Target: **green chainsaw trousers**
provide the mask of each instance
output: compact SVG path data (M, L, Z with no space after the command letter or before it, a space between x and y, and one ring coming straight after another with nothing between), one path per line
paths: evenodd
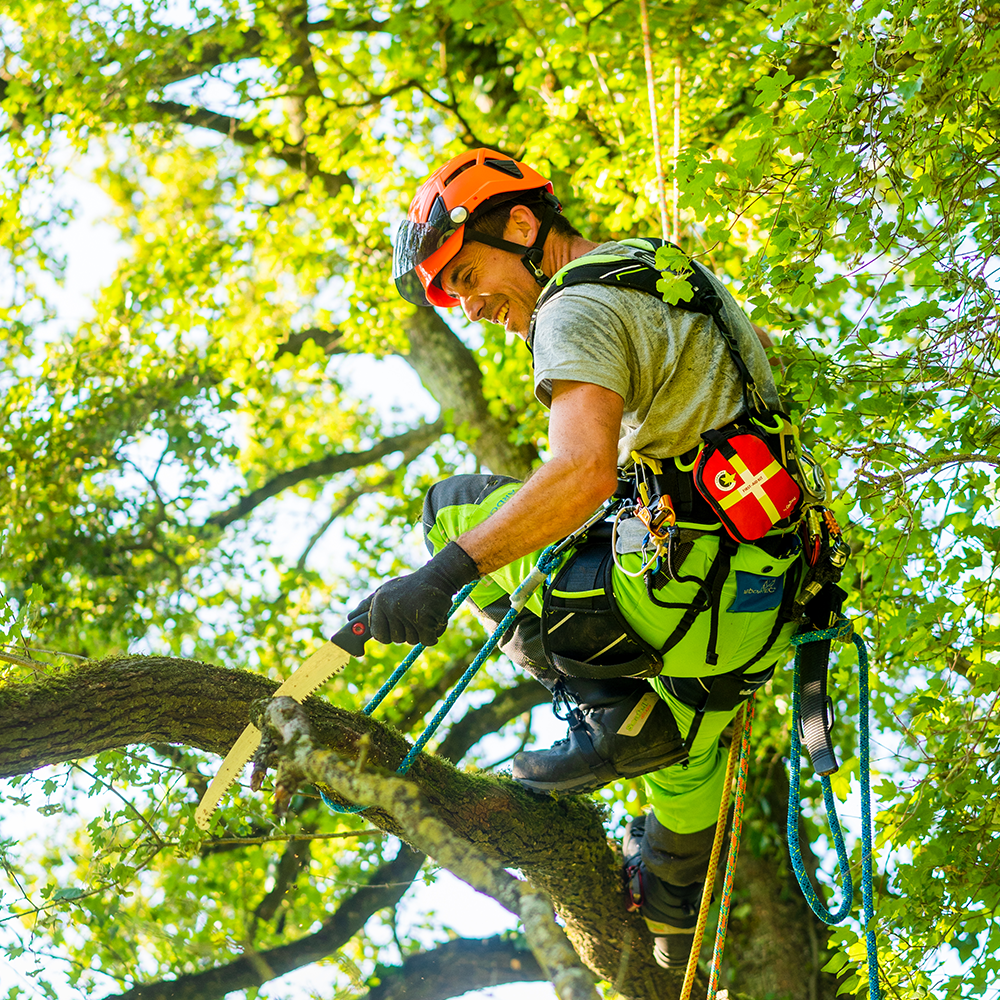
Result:
M663 672L648 681L668 706L685 738L707 696L706 684L711 678L745 668L746 680L737 693L745 698L769 679L775 666L786 654L796 624L778 621L786 589L796 586L800 553L797 548L780 560L757 546L743 544L733 549L728 573L718 592L715 634L711 637L713 615L708 611L698 614L684 636L663 655ZM718 739L739 708L740 701L723 711L704 712L686 761L643 776L654 814L661 825L681 837L709 830L718 818L727 757ZM426 544L432 554L482 521L508 501L522 484L503 476L471 475L452 477L433 486L425 499L423 519ZM682 607L662 608L651 600L643 577L631 577L617 567L613 571L613 595L621 613L639 636L658 650L673 637L687 607L705 592L697 583L669 582L655 591L658 601ZM513 637L500 646L514 662L545 682L557 681L558 675L546 661L539 640L543 596L537 590L520 616ZM509 607L508 597L533 568L539 554L535 551L482 578L470 598L490 629ZM719 532L708 532L697 538L676 573L705 581L720 548ZM625 570L635 572L643 565L640 552L619 556ZM705 662L710 639L714 639L716 663Z

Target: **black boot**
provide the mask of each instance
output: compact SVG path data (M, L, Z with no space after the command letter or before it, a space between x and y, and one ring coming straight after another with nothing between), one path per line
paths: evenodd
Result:
M554 686L554 712L571 724L567 737L546 750L521 752L512 759L512 774L515 780L534 791L588 793L618 779L636 777L678 762L686 757L685 745L669 707L645 681L627 678L600 681L568 677ZM566 695L574 698L580 707L574 707Z
M651 814L630 820L623 839L624 869L627 909L641 914L654 938L653 957L659 966L669 969L685 969L689 960L704 882L676 886L660 878L649 868L648 859L662 854L662 847L650 843L646 831L647 822L670 835ZM705 832L711 835L715 828Z

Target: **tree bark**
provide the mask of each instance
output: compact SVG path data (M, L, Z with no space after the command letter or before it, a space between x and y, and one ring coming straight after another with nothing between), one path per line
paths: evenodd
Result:
M407 957L401 966L379 967L374 977L380 982L364 996L363 1000L444 1000L466 992L514 982L543 980L545 976L536 959L520 940L494 937L487 939L459 939L447 942L439 947Z
M232 962L200 972L136 986L124 993L108 996L104 1000L219 1000L231 991L253 988L302 966L322 959L344 946L364 925L368 918L379 910L397 904L423 863L424 855L404 845L394 860L382 866L373 874L371 882L348 897L318 931L294 942L261 952L250 953Z
M491 412L483 391L482 373L472 353L432 308L421 308L414 311L405 325L411 348L405 358L416 372L427 390L441 406L442 414L451 413L453 424L474 427L480 434L468 445L481 463L492 472L520 479L526 478L538 456L531 444L514 444L510 439L517 423L513 418L508 422L499 421Z
M681 976L659 969L651 959L651 940L640 917L624 912L620 877L621 856L616 846L608 843L600 803L586 797L540 798L507 779L460 771L436 756L420 754L408 774L437 818L500 866L516 869L551 898L572 943L586 966L630 1000L664 1000L678 996ZM130 657L84 665L36 684L11 684L0 690L0 712L6 723L0 732L0 778L26 773L39 767L134 744L177 743L223 755L248 721L252 702L269 698L278 684L249 672L222 669L195 661L156 657ZM759 817L773 843L768 851L753 852L754 837L748 831L737 875L737 899L751 902L750 916L732 918L724 983L753 996L786 996L794 1000L834 1000L835 979L820 972L828 933L809 911L789 870L782 838L774 839L774 819ZM318 741L349 761L363 760L365 768L394 772L410 746L396 731L363 714L343 711L313 696L305 706ZM749 801L768 800L771 816L782 816L788 790L779 755L772 754L765 775L756 779ZM365 813L372 824L398 836L403 832L387 813L373 808Z
M456 833L504 867L519 869L530 882L550 897L580 958L598 976L616 983L623 996L631 998L664 998L676 993L680 979L653 964L645 928L638 916L626 913L622 901L619 852L608 843L599 806L588 797L539 798L510 780L462 772L433 755L421 754L408 774L439 818ZM227 670L194 661L159 657L131 657L87 665L40 684L10 686L0 691L0 711L7 722L0 736L0 778L25 773L38 767L137 743L180 743L223 755L248 721L251 703L270 697L278 684L248 672ZM336 709L313 696L305 704L318 740L348 761L363 758L366 767L394 771L410 747L400 734L367 716ZM398 836L403 834L391 817L374 808L366 813L372 823Z

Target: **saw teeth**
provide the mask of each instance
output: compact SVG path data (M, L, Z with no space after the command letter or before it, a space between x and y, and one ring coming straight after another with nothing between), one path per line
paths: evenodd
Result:
M248 724L227 755L196 809L195 820L198 827L205 832L209 829L212 816L228 788L237 780L245 765L252 757L260 742L260 733L253 724ZM327 642L308 658L274 693L271 697L288 696L301 703L334 675L342 671L351 658L351 654L334 642Z

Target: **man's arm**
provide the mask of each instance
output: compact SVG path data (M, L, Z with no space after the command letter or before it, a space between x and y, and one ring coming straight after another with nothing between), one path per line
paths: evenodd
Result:
M590 383L557 380L553 382L549 430L550 457L500 510L444 548L415 573L388 581L350 614L350 618L367 609L372 634L378 641L434 644L446 628L453 595L467 583L559 539L578 528L616 490L617 447L624 402L618 394Z
M591 383L556 380L552 385L549 430L550 458L536 471L507 504L456 540L471 557L484 575L561 538L577 528L614 492L617 484L617 451L624 402L619 394Z

